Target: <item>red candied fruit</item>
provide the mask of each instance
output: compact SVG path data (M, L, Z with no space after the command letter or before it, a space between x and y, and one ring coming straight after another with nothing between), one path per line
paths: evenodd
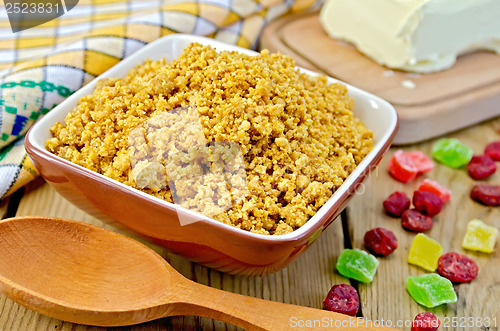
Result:
M451 191L445 187L442 186L435 181L430 179L424 179L418 188L419 191L425 191L434 193L440 197L443 202L444 203L448 202L451 198Z
M478 271L478 266L473 260L468 257L464 255L452 252L441 255L438 261L438 266L437 270L440 275L448 279L453 282L463 283L465 282L469 282L477 277Z
M439 328L440 324L440 320L432 313L428 312L424 312L417 314L412 324L411 331L435 331Z
M411 203L410 199L404 192L400 192L396 191L387 198L383 203L384 210L389 214L395 216L399 217L406 210L410 207Z
M500 161L500 141L496 141L488 144L485 149L485 154L489 156L494 160L496 161Z
M489 177L496 172L497 168L495 161L491 157L487 155L478 155L472 157L471 161L468 163L467 168L470 177L476 180L480 180L485 179Z
M392 253L398 246L398 242L396 237L392 231L382 228L375 228L366 232L364 236L364 244L365 248L374 254L382 256L386 256Z
M439 196L434 193L425 191L418 191L418 190L414 192L412 201L415 208L422 213L431 217L437 215L441 210L443 205L443 201L439 197Z
M417 168L419 174L421 174L429 172L433 170L434 166L434 164L430 158L422 152L420 151L414 151L412 152L407 152L407 154L413 162L414 164Z
M339 284L333 286L330 290L327 296L323 301L324 309L331 311L340 313L345 314L351 316L356 316L360 305L359 296L355 288L350 285L346 284Z
M416 177L418 173L418 169L411 160L402 150L397 150L390 159L388 165L388 169L391 176L395 179L401 182L405 183L410 181Z
M431 217L423 214L419 211L415 209L410 209L405 211L402 215L402 227L408 231L419 232L423 232L429 230L433 227L433 221Z
M434 167L434 163L423 153L419 151L409 152L405 152L402 150L397 150L390 159L388 164L388 168L389 172L393 178L401 182L405 183L410 181L416 177L417 175L431 171Z
M489 206L500 206L500 185L480 184L476 184L472 189L470 193L470 197L475 201L483 204Z

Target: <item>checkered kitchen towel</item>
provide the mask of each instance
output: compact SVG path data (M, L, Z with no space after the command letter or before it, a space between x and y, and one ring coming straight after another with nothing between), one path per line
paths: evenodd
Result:
M256 48L261 31L270 20L288 13L320 8L322 0L127 0L80 0L76 6L62 16L39 26L16 33L12 32L7 15L6 5L0 9L0 198L7 196L37 176L37 171L26 156L23 136L34 122L82 86L146 44L162 36L174 33L185 33L206 36L247 48Z

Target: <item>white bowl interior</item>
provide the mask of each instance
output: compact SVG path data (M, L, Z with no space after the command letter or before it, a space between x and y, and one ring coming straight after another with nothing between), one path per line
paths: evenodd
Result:
M45 150L45 142L51 137L49 129L57 121L63 122L67 114L75 108L79 99L92 93L98 79L114 77L124 77L130 69L144 62L148 59L153 60L164 58L168 61L177 58L190 43L195 42L212 45L218 50L236 51L254 56L256 52L207 38L181 34L174 34L159 39L142 48L119 63L89 83L52 110L35 124L29 134L30 141L34 147L55 158L59 158ZM392 105L378 97L345 83L348 87L349 93L355 100L354 114L374 133L374 148L370 152L332 196L305 225L289 234L277 236L266 236L267 240L279 240L300 235L316 223L328 210L347 190L351 189L355 179L363 173L365 169L373 163L374 159L390 138L397 125L397 114ZM139 192L151 198L174 207L180 212L201 219L205 219L238 231L243 231L251 236L264 236L239 229L216 221L202 215L164 201L142 192ZM102 176L102 180L112 181L130 190L130 187L106 177ZM299 69L313 76L318 74L300 67ZM339 81L329 76L328 80L333 83ZM85 171L91 171L81 167Z

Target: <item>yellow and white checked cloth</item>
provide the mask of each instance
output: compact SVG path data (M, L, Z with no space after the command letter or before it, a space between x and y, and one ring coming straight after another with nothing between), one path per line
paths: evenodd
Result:
M39 175L25 154L23 137L31 125L39 118L85 84L146 44L162 36L174 33L186 33L206 36L247 48L256 48L262 30L268 22L287 13L317 9L323 0L128 0L80 0L76 6L61 17L31 29L13 33L10 27L5 6L0 9L0 198L4 198Z

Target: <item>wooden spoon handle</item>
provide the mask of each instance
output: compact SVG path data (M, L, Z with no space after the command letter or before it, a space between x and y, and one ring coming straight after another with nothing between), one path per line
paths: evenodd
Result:
M374 330L396 330L392 328L380 326L360 318L352 317L342 314L329 311L282 303L270 301L219 290L195 283L190 282L179 288L181 299L175 306L173 315L192 315L201 316L223 321L250 330L279 330L302 329L312 330L341 329L345 331Z

